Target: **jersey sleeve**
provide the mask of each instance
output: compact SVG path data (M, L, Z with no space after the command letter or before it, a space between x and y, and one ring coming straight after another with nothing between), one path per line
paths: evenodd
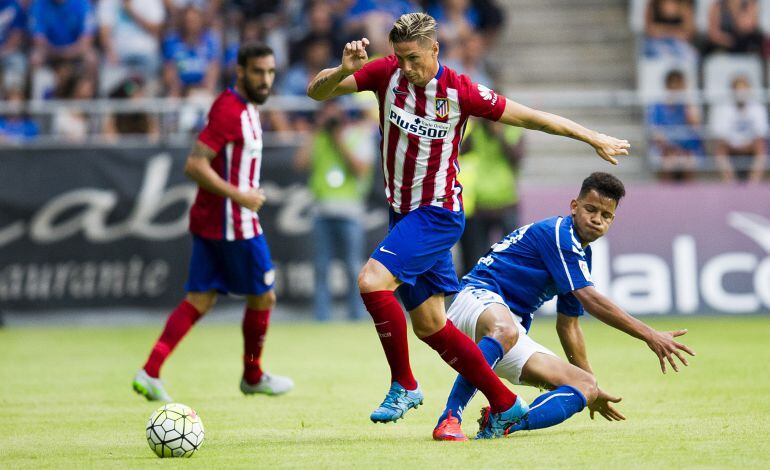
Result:
M555 283L559 294L565 294L581 288L594 285L590 273L590 268L586 253L573 234L565 219L559 219L553 227L546 225L541 228L538 238L538 246L542 260Z
M376 91L382 87L384 81L389 80L394 68L395 61L392 56L383 57L369 62L352 75L356 81L358 91Z
M208 115L208 121L206 125L199 135L198 140L213 150L218 153L224 146L227 142L235 140L240 129L240 119L227 112L226 106L220 98L212 106Z
M557 312L571 317L581 316L585 313L582 305L572 292L558 295L557 300Z
M493 90L481 84L472 82L467 76L461 74L460 79L462 82L462 94L460 106L466 114L484 118L495 121L499 120L503 113L506 103L506 98Z

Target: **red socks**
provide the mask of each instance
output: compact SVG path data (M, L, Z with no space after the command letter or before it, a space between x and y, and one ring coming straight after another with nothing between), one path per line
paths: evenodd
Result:
M503 384L488 364L478 347L471 339L456 328L451 321L447 320L446 325L436 333L421 339L438 352L442 359L482 392L487 398L491 406L491 412L496 413L505 411L513 405L517 396Z
M407 325L404 313L393 292L386 290L360 294L366 307L372 317L389 365L391 370L391 381L396 381L409 391L417 388L417 383L410 368L407 335Z
M143 368L150 377L159 378L160 369L166 359L179 342L199 319L201 315L192 304L184 300L178 305L170 315L162 332L160 337L155 344L147 361Z
M257 310L246 308L242 324L242 329L244 340L244 380L251 385L257 384L260 380L263 372L261 368L260 360L266 332L269 324L270 310Z

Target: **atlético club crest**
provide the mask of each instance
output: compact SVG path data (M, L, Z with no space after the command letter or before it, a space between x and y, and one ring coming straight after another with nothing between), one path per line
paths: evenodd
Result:
M447 118L449 113L449 105L448 98L436 98L435 105L436 118Z

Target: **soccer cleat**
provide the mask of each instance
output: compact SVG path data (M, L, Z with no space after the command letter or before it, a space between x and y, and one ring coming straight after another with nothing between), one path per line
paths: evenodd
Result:
M381 422L381 423L394 422L402 418L407 411L412 408L416 408L423 403L423 394L418 386L415 390L411 391L407 390L397 382L393 382L384 400L378 408L374 410L370 416L371 420L376 423Z
M242 379L240 385L240 389L245 395L262 394L273 396L285 394L294 388L294 384L291 378L265 373L263 373L258 383L253 385L248 383L245 379Z
M529 406L518 396L513 406L507 410L499 413L492 413L490 407L486 407L482 408L479 423L480 427L476 439L489 439L503 437L509 434L510 428L516 424L528 414Z
M172 402L172 399L165 390L162 381L158 378L154 378L148 375L144 369L140 369L136 374L132 383L133 390L150 401L155 401Z
M450 410L447 417L439 423L433 431L433 439L439 441L467 441L468 439L464 434L461 428L461 423L456 417L452 416L452 412Z

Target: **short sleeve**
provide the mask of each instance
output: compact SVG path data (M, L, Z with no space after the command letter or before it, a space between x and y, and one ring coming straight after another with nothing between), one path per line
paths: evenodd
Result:
M711 132L715 137L724 139L729 136L729 129L730 124L728 115L729 111L724 105L716 105L712 111L709 126Z
M115 5L114 0L101 0L97 6L97 21L100 27L101 26L113 27L116 22L116 16Z
M233 117L231 112L229 117L220 98L213 105L209 112L207 124L198 136L198 140L213 150L218 153L224 147L227 142L235 140L240 132L240 120Z
M176 42L174 36L166 36L162 43L162 54L164 61L169 62L174 59L174 51Z
M584 310L582 305L572 292L557 296L557 312L565 315L574 317L583 315Z
M364 65L361 69L355 72L353 76L356 81L358 91L376 91L383 86L383 82L388 81L395 67L395 59L393 55L373 60Z
M467 76L461 74L460 78L463 83L462 89L463 93L462 100L460 104L464 112L469 115L480 117L495 121L499 120L503 113L506 103L506 98L484 85L472 82Z
M89 35L93 34L96 29L96 20L93 7L88 0L84 0L83 9L83 30L82 35Z
M550 224L543 227L537 237L539 250L543 261L549 273L554 280L559 294L564 294L585 287L594 285L591 277L589 263L585 251L575 237L566 219L561 219L556 222L555 227L550 227Z
M758 137L766 137L768 130L768 120L767 113L763 106L759 105L754 107L755 117L755 123L756 133Z

